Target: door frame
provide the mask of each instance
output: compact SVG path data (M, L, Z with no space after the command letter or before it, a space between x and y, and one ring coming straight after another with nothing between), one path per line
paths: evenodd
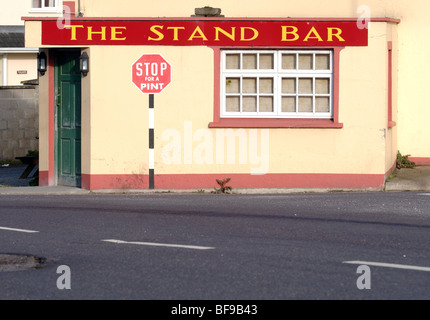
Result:
M77 53L81 54L81 48L73 48L69 49L51 49L50 52L53 58L52 61L54 71L53 74L53 80L51 84L52 85L53 97L53 124L54 131L53 148L54 153L53 156L54 181L54 185L59 185L59 174L60 176L59 167L59 138L60 138L58 130L58 114L57 99L59 83L58 55L60 53L66 53L68 52L77 54ZM81 125L82 125L82 75L81 77L81 99L80 103ZM76 187L81 188L82 186L82 174L81 172L81 176ZM80 163L81 171L82 171L82 144L81 142ZM81 141L82 141L82 126L80 130Z

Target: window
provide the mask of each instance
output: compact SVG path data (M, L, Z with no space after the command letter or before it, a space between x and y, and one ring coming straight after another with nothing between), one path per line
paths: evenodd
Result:
M60 8L60 0L32 0L32 10L30 11L41 12L56 12L61 11Z
M221 99L220 103L221 107L220 114L221 118L288 118L333 119L333 50L281 50L237 51L223 50L221 56Z

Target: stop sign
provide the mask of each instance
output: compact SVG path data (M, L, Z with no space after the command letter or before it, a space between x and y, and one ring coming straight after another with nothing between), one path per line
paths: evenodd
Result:
M159 54L143 54L132 66L132 81L138 88L142 93L147 93L151 94L160 93L171 81L171 65Z

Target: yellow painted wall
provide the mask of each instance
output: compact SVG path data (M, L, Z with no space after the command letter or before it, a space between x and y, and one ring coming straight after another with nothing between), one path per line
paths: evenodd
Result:
M281 0L272 0L266 1L263 5L260 1L238 0L233 1L227 0L190 0L186 1L168 0L160 0L156 2L148 0L127 0L127 6L114 0L104 0L102 6L98 0L81 0L81 5L85 16L102 17L102 16L123 17L188 17L194 14L194 9L209 6L222 9L222 14L228 17L342 17L358 17L357 8L361 5L365 5L369 6L372 12L372 16L384 17L389 16L396 16L400 14L403 7L409 4L403 0L370 0L366 1L352 0L327 0L329 1L304 0L296 2Z
M118 46L108 47L98 46L90 49L91 65L91 170L91 174L112 173L117 174L146 173L148 154L148 96L141 93L131 82L131 65L144 53L159 53L172 64L173 82L160 94L155 96L156 160L157 173L203 173L230 172L245 173L260 165L252 165L250 157L246 159L247 164L240 164L237 153L235 164L228 164L226 152L223 165L217 165L215 140L213 149L212 164L198 164L194 157L188 162L185 145L190 142L194 152L202 142L193 135L207 133L216 139L217 129L208 129L208 123L213 120L213 89L214 83L213 50L205 47L128 47ZM344 129L268 129L270 140L269 173L289 172L294 173L359 173L380 174L386 172L385 156L387 139L391 145L391 137L387 137L387 62L386 23L375 23L370 33L368 48L346 48L341 52L340 71L340 122L344 123ZM163 160L162 154L174 139L168 132L179 132L181 141L181 160L179 164L170 164ZM260 143L263 129L257 129L257 136ZM252 138L246 128L248 142ZM260 155L261 145L257 150Z
M39 77L39 171L43 172L49 170L49 126L50 128L49 119L49 78L47 72L44 76ZM49 52L46 50L45 52L49 60Z
M428 85L430 82L430 66L428 62L428 52L430 48L429 42L427 41L429 28L427 26L428 16L427 14L430 8L430 2L423 0L406 1L403 7L402 22L398 27L399 47L398 94L398 148L403 155L410 154L414 157L430 157L430 128L429 124L430 114L430 104L427 97Z
M25 47L30 48L38 48L42 47L41 42L41 27L42 23L39 21L26 21L25 24Z
M372 17L389 17L402 19L399 28L399 57L398 70L399 74L398 95L399 111L398 126L398 145L401 152L423 157L430 157L430 126L425 124L430 115L430 110L427 106L425 95L430 66L427 62L428 43L421 40L427 38L426 17L427 13L430 8L430 2L426 0L369 0L365 1L353 0L336 0L326 1L304 0L298 3L281 0L273 0L266 2L263 7L259 1L239 0L234 1L226 0L209 1L191 0L186 2L166 0L155 1L128 0L126 7L113 0L104 0L102 7L98 1L90 0L81 0L82 6L85 16L110 16L117 17L121 16L162 17L187 17L192 15L196 7L212 6L222 9L222 13L227 17L363 17L368 9ZM417 81L417 75L422 76L421 81Z
M21 20L21 16L28 15L31 4L30 0L15 0L13 1L4 1L0 4L1 8L0 13L0 25L24 25L23 21Z
M386 131L386 138L387 138L385 151L386 155L386 159L385 165L387 174L392 172L388 172L396 162L397 157L398 145L398 125L397 127L398 119L398 70L399 66L398 61L398 45L398 24L387 24L387 41L391 41L392 47L392 66L391 64L392 72L392 91L391 95L392 101L392 118L391 120L395 125L391 127L389 126Z
M28 80L37 79L37 53L10 53L7 55L8 85L21 85L21 81ZM27 74L19 74L16 72L21 71L27 71Z
M427 124L430 114L425 95L430 66L426 61L427 46L424 16L430 6L429 1L419 0L408 2L400 0L370 0L365 2L373 17L389 17L402 19L400 24L371 22L368 47L348 47L341 51L340 72L339 120L345 126L341 129L257 129L258 140L268 131L270 143L269 173L347 173L384 174L393 166L397 150L420 157L430 157L430 128ZM155 165L158 174L248 172L257 166L250 163L238 165L237 154L235 164L216 165L216 154L212 155L214 164L188 164L184 150L189 132L216 136L217 129L208 129L208 123L213 120L213 95L214 77L212 49L205 47L94 46L88 49L91 68L89 75L83 79L83 157L82 172L89 174L148 174L148 96L141 93L131 82L131 64L144 53L160 53L172 64L173 80L163 93L155 96ZM140 17L188 17L194 13L194 8L209 5L222 8L222 13L227 17L364 17L365 11L357 11L361 1L330 0L330 3L312 0L305 0L298 3L274 0L263 6L258 1L189 1L185 2L161 0L157 2L130 0L125 7L112 0L105 0L102 5L96 1L82 0L81 4L85 17ZM387 41L393 41L393 119L398 125L388 129L387 102ZM181 164L166 164L162 154L170 143L168 131L181 134ZM40 47L40 22L26 22L27 46ZM46 84L41 81L41 102L45 102ZM245 128L246 135L250 140L252 130ZM201 141L191 142L194 151Z

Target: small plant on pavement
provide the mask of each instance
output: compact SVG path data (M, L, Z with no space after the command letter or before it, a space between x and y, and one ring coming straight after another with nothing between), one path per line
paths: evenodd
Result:
M221 188L214 188L215 191L214 192L218 194L219 193L231 193L232 191L232 187L230 186L226 186L226 184L232 179L230 178L226 178L221 180L217 179L216 180L216 181L220 187Z
M411 155L402 155L398 150L396 164L397 169L406 168L412 168L416 166L416 164L408 159L408 157Z

